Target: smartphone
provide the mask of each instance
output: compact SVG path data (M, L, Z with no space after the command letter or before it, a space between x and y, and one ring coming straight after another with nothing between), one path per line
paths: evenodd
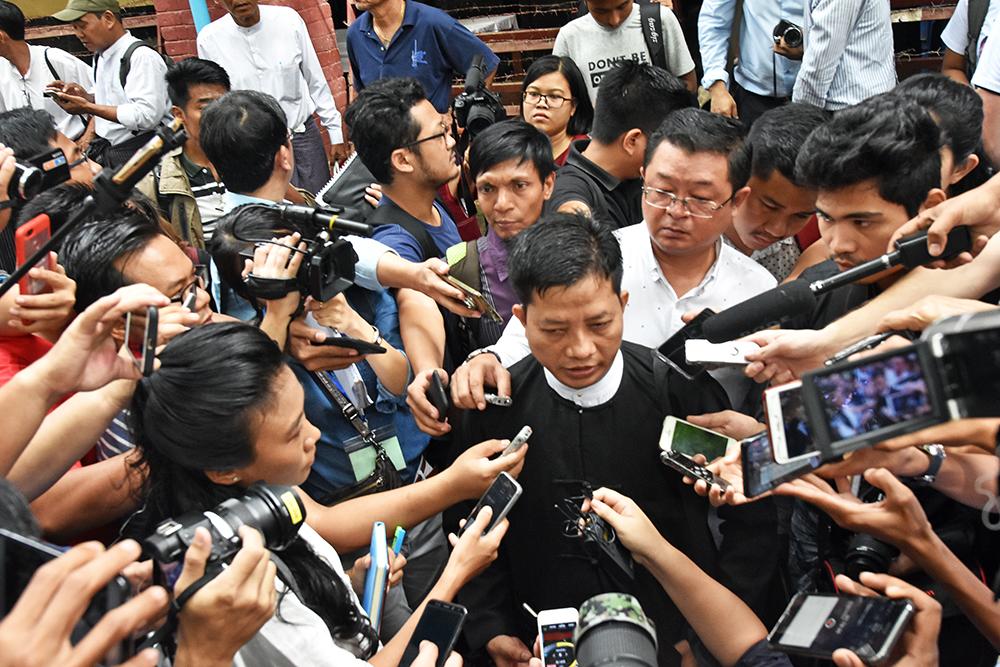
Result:
M533 432L530 426L526 425L519 431L502 453L501 456L517 452L529 439Z
M806 461L820 454L818 446L813 437L804 402L801 381L794 381L789 383L766 389L763 394L765 417L769 429L770 443L775 462L779 464Z
M501 472L467 517L465 525L459 529L458 533L460 537L473 522L483 507L490 506L493 510L492 518L483 532L484 536L504 519L517 501L522 492L522 488L514 478L505 472Z
M574 608L563 608L559 609L542 610L537 616L538 633L541 649L541 657L545 667L570 667L576 663L574 640L574 632L579 620L579 611Z
M0 528L0 566L4 575L0 578L0 618L5 617L16 603L38 568L63 554L62 550L50 544ZM125 603L131 595L130 585L124 577L116 576L92 598L86 610L70 634L71 643L76 644L111 610ZM131 637L114 646L98 665L117 665L134 655L134 643Z
M327 335L326 339L320 344L325 345L348 348L356 351L363 355L374 354L382 354L387 352L386 348L371 342L361 340L342 335Z
M715 474L707 468L699 464L684 453L672 451L661 451L660 456L661 463L683 475L690 477L696 480L700 479L711 485L717 485L724 491L730 487L729 482Z
M728 436L700 427L672 416L665 417L659 445L662 450L681 452L690 456L697 454L703 454L709 462L724 455L731 443L735 445L736 441Z
M685 356L688 364L697 364L709 370L716 368L731 367L743 368L749 363L745 358L747 354L755 353L760 350L759 345L750 341L732 341L724 343L714 344L706 340L693 338L685 341Z
M443 667L454 648L467 614L467 609L463 606L435 600L429 600L422 614L400 661L399 667L409 667L416 659L419 654L419 648L422 641L429 641L438 647L438 656L434 667Z
M396 526L391 547L394 554L399 555L402 553L407 532L402 526Z
M686 340L703 338L702 327L705 321L716 313L710 309L704 309L699 315L675 333L664 343L658 348L658 352L666 362L687 379L692 379L706 370L696 363L688 363L686 356Z
M387 538L384 522L374 522L370 546L371 566L367 569L362 605L368 616L372 625L377 633L380 629L385 599L388 587L389 568L387 550Z
M47 214L40 214L16 228L15 235L15 249L17 266L21 266L48 242L51 236L51 228L50 219ZM52 292L51 286L44 281L33 279L26 275L18 282L21 295L33 295ZM40 261L32 268L43 268L54 269L53 255L50 253Z
M760 496L781 484L796 478L820 466L821 460L818 454L811 457L783 464L775 462L768 431L766 430L741 442L741 464L743 476L744 495L749 498Z
M447 275L443 279L454 287L463 292L466 296L466 305L471 309L479 311L480 313L489 317L498 323L502 323L502 318L496 310L482 294L482 293L454 277Z
M893 600L881 597L841 596L830 594L810 594L802 592L796 594L768 636L769 647L782 652L830 660L835 649L845 648L855 652L865 663L876 665L885 663L905 630L914 612L912 604L906 600Z
M436 408L438 414L437 421L442 422L446 420L450 402L449 397L444 385L436 371L431 374L430 385L426 393L427 400Z
M154 305L146 308L144 329L140 340L136 340L133 322L133 313L126 314L124 346L129 352L134 364L145 377L151 375L154 369L156 344L158 335L158 310Z
M52 89L45 89L42 93L44 97L52 99L59 99L59 91Z

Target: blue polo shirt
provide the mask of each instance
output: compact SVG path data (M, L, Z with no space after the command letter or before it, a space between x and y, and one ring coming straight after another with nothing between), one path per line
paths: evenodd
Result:
M410 0L406 0L402 25L386 49L373 29L371 12L365 12L352 23L347 34L348 55L354 76L354 87L359 91L378 79L397 77L414 77L423 84L428 98L439 112L444 113L449 108L451 83L454 75L465 76L475 54L482 54L488 71L493 71L500 60L480 39L444 11Z

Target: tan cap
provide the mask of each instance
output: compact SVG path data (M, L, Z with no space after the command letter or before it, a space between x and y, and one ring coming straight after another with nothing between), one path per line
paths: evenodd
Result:
M53 18L63 22L72 22L77 20L88 13L102 14L106 11L111 11L117 15L121 15L121 9L117 0L69 0L65 9L54 14Z

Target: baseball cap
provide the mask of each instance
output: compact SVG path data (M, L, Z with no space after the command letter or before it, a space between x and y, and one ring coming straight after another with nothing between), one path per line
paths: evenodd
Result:
M72 22L77 20L88 13L102 14L106 11L111 11L117 15L121 15L121 9L117 0L69 0L66 8L61 11L54 14L53 18L63 22Z

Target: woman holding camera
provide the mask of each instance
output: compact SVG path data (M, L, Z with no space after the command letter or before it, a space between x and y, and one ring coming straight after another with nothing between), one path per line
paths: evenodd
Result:
M522 86L522 101L521 114L523 119L546 134L552 143L553 157L558 166L562 166L566 161L573 141L586 138L590 130L594 112L583 76L575 63L568 57L548 55L537 59L527 70Z
M211 510L225 499L241 497L252 483L296 485L304 482L311 469L319 433L303 413L303 391L274 342L262 332L242 323L207 325L173 339L159 356L160 369L140 382L132 406L133 429L147 474L144 490L145 505L137 529L145 537L162 521L189 512ZM424 482L323 508L300 493L308 517L295 540L280 555L294 581L282 581L277 613L239 653L239 665L272 665L278 662L307 665L344 665L366 660L375 665L397 665L422 609L418 609L402 629L383 649L349 585L332 542L352 549L368 543L373 521L380 520L389 526L414 524L461 500L478 497L490 482L495 464L485 459L503 444L489 441L442 473ZM446 601L493 560L507 525L503 523L483 537L488 511L460 538L450 537L454 549L443 573L427 597Z

